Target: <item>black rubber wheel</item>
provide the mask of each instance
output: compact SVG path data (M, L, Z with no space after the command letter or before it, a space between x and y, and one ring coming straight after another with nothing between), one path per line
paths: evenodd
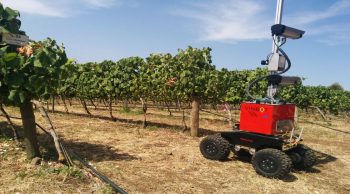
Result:
M225 139L219 135L211 135L206 137L201 141L200 146L200 150L203 156L208 159L215 160L223 160L227 159L228 155L230 154L230 150L231 146L229 142Z
M292 162L288 155L280 150L276 149L266 148L268 149L263 149L256 152L253 157L252 160L252 164L257 173L266 177L271 178L281 178L288 174L290 171L292 166Z
M316 162L316 157L315 153L311 149L304 145L301 145L301 144L292 150L288 152L295 155L295 154L299 156L299 159L295 161L291 160L293 161L293 166L295 169L302 170L306 170L311 168Z

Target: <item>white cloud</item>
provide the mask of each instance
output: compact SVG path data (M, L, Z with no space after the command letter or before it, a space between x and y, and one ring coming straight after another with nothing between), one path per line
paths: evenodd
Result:
M4 6L14 8L12 9L18 10L22 13L37 15L57 17L68 17L74 14L80 13L93 8L106 9L121 4L121 0L59 0L61 1L53 0L1 0L1 2Z
M264 13L265 7L261 1L245 0L246 1L238 0L232 0L228 1L222 1L208 2L200 4L192 4L193 8L191 10L179 11L176 13L183 16L199 20L200 24L200 32L204 32L200 36L202 40L227 41L252 40L261 39L265 39L269 37L269 31L266 27L271 23Z
M101 8L108 8L115 5L120 3L119 1L115 0L83 0L87 3L94 7Z
M270 39L270 32L269 27L274 20L274 8L269 7L272 1L240 0L218 0L214 1L203 1L199 4L191 4L189 9L180 9L175 13L198 21L198 31L201 40L235 42L240 41ZM334 21L330 22L327 20L344 15L350 15L350 0L338 0L329 7L323 10L309 10L306 12L299 12L296 9L294 15L283 15L284 20L288 25L306 30L306 36L313 36L323 42L329 44L333 41L332 44L345 43L350 43L350 36L344 36L341 34L350 34L350 28L344 28L345 25Z
M24 0L26 1L20 0L2 0L1 2L4 6L5 7L10 7L13 9L19 10L20 12L36 15L54 16L57 17L64 17L67 15L62 11L59 10L61 9L55 9L55 8L43 3L42 1L38 0Z
M317 41L325 44L331 46L342 44L350 44L350 36L347 35L350 34L350 23L346 23L342 22L341 17L345 16L350 15L350 0L338 0L328 8L324 10L310 11L302 13L298 13L299 16L292 16L288 17L288 22L294 25L302 28L306 30L308 36L313 36Z
M302 13L298 13L298 14L288 18L288 21L293 24L298 25L303 25L312 23L338 16L343 15L350 14L350 1L348 0L339 0L332 5L327 9L326 10L314 11L309 11Z
M316 41L323 43L327 45L332 46L344 44L350 44L350 38L348 34L350 33L350 23L338 23L336 24L326 24L319 26L318 26L311 30L311 35L315 37Z

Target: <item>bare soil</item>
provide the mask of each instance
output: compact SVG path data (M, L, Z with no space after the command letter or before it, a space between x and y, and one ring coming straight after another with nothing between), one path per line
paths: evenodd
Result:
M146 130L141 127L143 116L139 109L131 109L131 112L115 111L116 122L108 118L108 110L101 106L96 110L90 109L94 116L90 117L84 113L80 106L69 107L70 114L65 114L62 106L56 106L57 111L50 115L57 132L67 146L123 188L130 193L279 193L311 193L315 194L350 193L350 122L340 117L332 117L331 123L323 122L318 114L300 113L299 125L304 128L304 143L310 147L316 152L318 160L314 168L308 171L294 171L283 180L265 178L256 174L250 163L249 156L239 158L231 154L228 160L223 162L211 161L203 158L199 150L199 142L205 135L225 130L230 130L228 123L224 118L206 113L201 113L200 127L202 132L199 138L190 137L188 132L182 132L182 112L173 112L171 117L166 110L150 109L147 118L150 122ZM10 138L10 131L4 118L0 117L0 193L113 193L110 188L84 171L75 168L70 169L54 161L56 156L50 138L41 132L39 136L40 143L45 161L37 166L32 166L25 158L25 154L22 148L17 146ZM18 110L14 108L8 108L9 113L13 116L19 116ZM37 122L45 126L44 120L36 113ZM187 126L189 124L189 111L186 115ZM236 111L234 115L237 121L240 113ZM14 120L17 126L21 126L20 120ZM223 112L210 111L226 116Z

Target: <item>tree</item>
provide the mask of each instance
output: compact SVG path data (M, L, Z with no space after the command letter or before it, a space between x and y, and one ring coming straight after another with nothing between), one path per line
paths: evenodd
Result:
M180 49L175 57L177 61L178 69L182 69L178 73L178 79L179 85L177 85L176 90L182 95L185 100L191 101L191 136L198 136L199 122L199 112L201 101L206 99L205 95L209 81L210 74L214 72L215 67L212 63L211 58L210 48L196 49L197 48L188 47L185 51Z
M54 40L50 39L47 39L39 42L31 42L28 46L19 47L1 42L0 47L0 95L1 103L16 105L20 107L21 114L24 130L24 141L26 149L27 158L30 159L40 155L38 144L37 145L35 118L31 101L32 99L47 98L53 93L58 84L58 76L60 71L60 67L68 61L63 46L58 46ZM0 32L1 34L8 33L24 35L26 33L20 30L21 22L17 19L19 16L19 12L7 7L5 10L0 3L0 9L1 23Z
M336 82L327 87L330 89L333 90L339 90L344 91L344 90L340 83Z

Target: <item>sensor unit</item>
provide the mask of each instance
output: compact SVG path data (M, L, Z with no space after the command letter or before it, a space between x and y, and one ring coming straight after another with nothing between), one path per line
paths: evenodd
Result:
M285 69L286 59L284 56L278 53L273 53L270 58L269 61L268 66L268 70L271 71L283 71Z

